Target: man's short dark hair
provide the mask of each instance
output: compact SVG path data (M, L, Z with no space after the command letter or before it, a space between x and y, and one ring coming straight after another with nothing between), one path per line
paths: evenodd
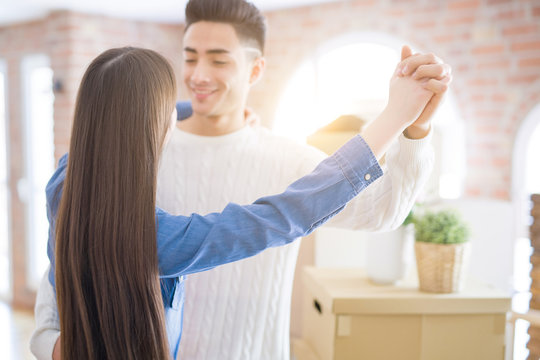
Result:
M239 39L258 49L263 53L264 49L266 29L265 19L258 9L251 3L245 0L189 0L186 6L185 12L186 22L186 31L193 24L197 22L204 21L224 23L231 24L234 28Z

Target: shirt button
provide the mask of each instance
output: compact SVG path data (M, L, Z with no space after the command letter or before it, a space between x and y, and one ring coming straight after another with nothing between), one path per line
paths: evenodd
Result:
M368 173L369 174L365 174L364 178L367 182L368 181L371 179L371 175Z

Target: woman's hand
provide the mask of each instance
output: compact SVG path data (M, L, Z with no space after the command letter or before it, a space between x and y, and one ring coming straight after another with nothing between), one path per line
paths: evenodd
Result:
M403 76L410 76L414 79L422 82L425 89L432 91L434 95L427 103L423 111L411 125L403 132L408 138L417 139L425 137L428 134L431 127L431 121L432 117L444 96L452 79L451 71L451 67L433 54L412 54L412 50L407 46L403 46L401 53L401 62L398 66L397 72Z
M427 104L434 94L434 92L426 88L427 80L417 80L410 76L403 76L402 72L402 68L398 66L390 81L389 100L385 112L391 114L393 118L399 121L404 128L415 122L423 111Z

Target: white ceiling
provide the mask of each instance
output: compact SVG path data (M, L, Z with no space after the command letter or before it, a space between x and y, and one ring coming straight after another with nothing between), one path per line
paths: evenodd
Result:
M53 10L72 10L87 13L108 15L115 17L171 23L179 23L183 21L185 4L188 0L0 0L0 26L26 21L43 17ZM317 3L330 2L339 0L251 0L260 10L265 11L311 5Z

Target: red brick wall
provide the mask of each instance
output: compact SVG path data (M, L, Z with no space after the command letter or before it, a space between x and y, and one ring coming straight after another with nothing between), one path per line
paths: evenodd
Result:
M520 123L531 108L540 101L540 2L529 0L477 0L445 1L403 0L356 0L267 13L269 29L267 45L267 70L262 82L254 88L250 101L268 124L273 118L280 92L286 86L288 78L303 61L314 54L321 44L348 33L368 31L382 32L409 41L419 49L436 53L452 66L454 71L453 91L466 126L468 167L466 190L467 196L510 199L512 150L514 138Z
M89 62L102 51L108 48L129 45L153 48L167 57L175 67L179 67L183 29L183 25L168 25L113 19L100 16L83 15L69 12L55 12L43 20L0 28L0 57L6 60L8 72L8 120L9 186L11 194L11 226L13 277L13 304L19 307L33 307L34 292L26 286L25 205L18 196L16 189L17 182L25 176L23 155L24 151L23 135L20 62L24 55L42 53L49 56L55 79L63 83L63 91L55 94L54 109L54 123L55 155L57 159L68 150L69 139L77 89L81 78Z

